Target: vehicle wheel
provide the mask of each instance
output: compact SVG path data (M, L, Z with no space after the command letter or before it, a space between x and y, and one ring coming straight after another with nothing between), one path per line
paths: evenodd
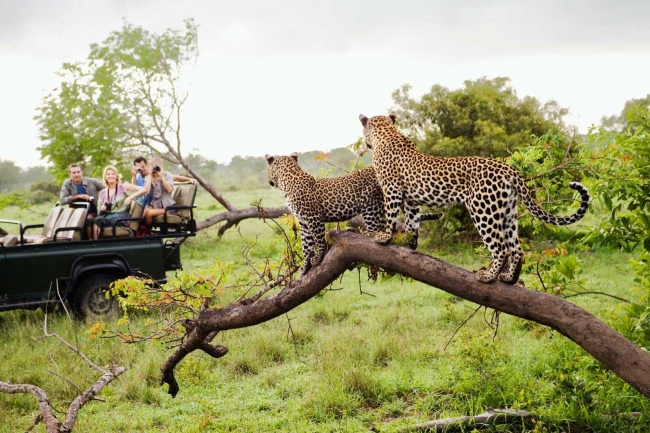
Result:
M116 295L107 299L105 294L110 288L110 284L118 279L115 275L105 274L99 274L88 277L76 289L73 300L73 308L78 315L82 318L97 318L116 317L120 312L119 302Z

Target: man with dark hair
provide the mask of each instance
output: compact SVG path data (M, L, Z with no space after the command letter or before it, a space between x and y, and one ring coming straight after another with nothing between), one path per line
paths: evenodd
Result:
M63 205L75 202L89 203L88 217L94 217L97 212L97 204L98 192L106 187L99 179L83 177L83 171L79 164L70 164L68 170L70 178L65 181L61 187L60 194L59 203Z
M133 160L132 175L132 179L131 183L140 187L143 187L145 184L145 177L149 174L146 157L140 156Z

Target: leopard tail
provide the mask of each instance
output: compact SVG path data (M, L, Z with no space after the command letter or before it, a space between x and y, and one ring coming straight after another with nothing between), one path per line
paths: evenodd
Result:
M571 182L569 187L579 192L581 199L581 203L579 209L572 215L565 217L558 217L541 208L538 204L532 197L528 188L523 178L518 176L515 183L518 195L525 206L535 217L547 223L559 226L568 225L576 222L584 217L589 207L590 200L590 196L587 189L581 184L577 182Z

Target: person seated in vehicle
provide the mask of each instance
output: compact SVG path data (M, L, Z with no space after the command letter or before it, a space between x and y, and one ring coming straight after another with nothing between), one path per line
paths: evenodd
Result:
M105 185L98 179L83 176L83 170L79 164L71 164L68 169L69 177L63 184L60 191L59 203L63 205L77 202L89 204L88 217L94 217L97 212L97 206L98 192L104 189Z
M104 227L108 227L112 226L114 221L121 219L128 219L130 206L132 200L145 193L144 189L126 182L122 183L120 175L116 167L109 165L104 168L103 173L103 183L106 187L99 192L99 213L97 217L91 220L93 224L92 237L93 240L97 240L101 231ZM135 192L129 196L127 192Z
M154 217L164 214L164 209L169 206L174 205L175 201L172 196L174 178L172 174L163 170L163 166L162 159L157 157L152 159L152 165L144 187L144 191L152 196L152 200L149 206L144 209L143 218L145 224L148 228L152 226Z
M132 178L131 183L140 187L144 187L146 182L146 178L150 173L149 167L147 166L147 162L146 157L140 156L134 159L132 168L131 170L132 174ZM175 182L186 182L197 183L197 180L193 178L181 175L172 174L173 180ZM149 203L144 204L148 205Z

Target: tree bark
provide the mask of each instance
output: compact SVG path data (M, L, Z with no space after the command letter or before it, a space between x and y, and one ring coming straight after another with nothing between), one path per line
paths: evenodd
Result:
M379 245L366 236L350 232L330 231L328 235L331 245L321 264L309 271L303 278L291 283L275 294L254 302L244 299L230 304L220 309L205 309L196 318L196 327L189 333L188 338L162 366L163 382L170 385L169 391L173 396L179 390L173 374L175 366L189 353L201 347L207 335L213 332L256 325L279 316L312 298L357 262L362 262L381 267L388 271L398 273L470 301L493 309L548 326L575 342L643 395L650 397L650 356L590 313L556 296L498 282L484 284L478 281L472 273L429 256L397 245Z
M277 218L285 214L291 214L291 210L286 206L280 206L282 207L264 208L252 207L244 209L225 212L213 216L197 223L197 230L201 230L223 221L227 222L219 230L218 235L221 236L229 228L237 224L241 221L248 218Z
M454 430L458 430L469 427L473 429L478 429L489 428L495 425L505 424L522 423L530 420L532 416L530 412L518 410L506 409L496 409L488 408L486 412L475 416L465 416L436 420L416 425L404 431L450 432Z

